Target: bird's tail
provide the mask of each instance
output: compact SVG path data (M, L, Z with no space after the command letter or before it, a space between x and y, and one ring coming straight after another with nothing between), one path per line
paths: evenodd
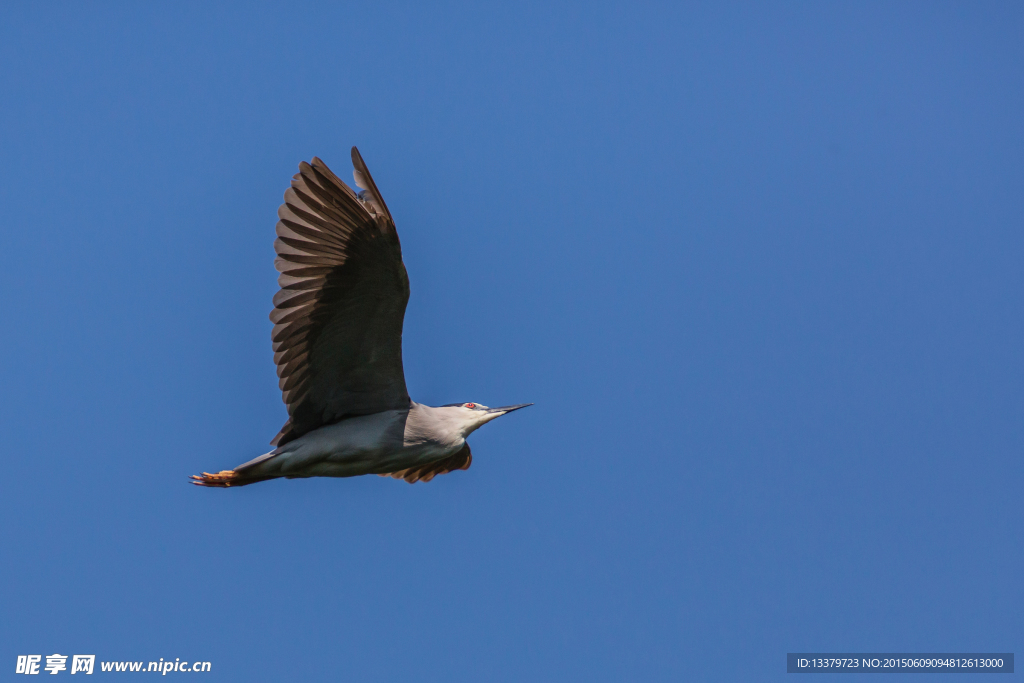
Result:
M244 472L240 472L236 470L225 470L217 473L210 473L204 472L200 475L192 475L190 478L192 483L199 486L224 488L244 486L250 484L276 478L275 476L249 476Z

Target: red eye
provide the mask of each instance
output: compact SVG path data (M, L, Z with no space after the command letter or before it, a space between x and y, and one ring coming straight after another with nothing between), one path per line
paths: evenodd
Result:
M465 407L472 409L476 407L476 404L474 403L468 403L464 405L466 406Z

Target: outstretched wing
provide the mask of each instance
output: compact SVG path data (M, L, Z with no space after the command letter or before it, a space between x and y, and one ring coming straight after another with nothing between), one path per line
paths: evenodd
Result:
M403 372L401 342L404 314L409 295L408 279L394 222L356 148L351 149L357 184L365 189L358 195L315 156L311 164L302 162L280 209L275 246L280 290L275 296L272 314L274 358L289 419L271 444L281 445L316 428L347 416L370 414L410 406Z
M462 449L456 453L440 460L416 467L379 475L380 476L402 479L410 483L414 483L418 481L429 482L437 475L444 474L457 470L468 470L472 461L471 450L467 442Z

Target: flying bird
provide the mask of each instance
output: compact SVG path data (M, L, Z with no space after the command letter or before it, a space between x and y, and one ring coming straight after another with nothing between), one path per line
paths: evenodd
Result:
M273 351L288 419L271 443L275 449L230 470L191 476L192 483L209 487L236 487L276 478L341 477L377 474L411 482L429 481L437 475L469 468L473 458L466 438L485 423L532 403L492 408L473 402L431 407L411 401L407 391L402 360L403 318L411 290L394 221L357 148L351 148L357 192L338 178L319 158L301 163L279 210L275 246L279 287L271 314Z

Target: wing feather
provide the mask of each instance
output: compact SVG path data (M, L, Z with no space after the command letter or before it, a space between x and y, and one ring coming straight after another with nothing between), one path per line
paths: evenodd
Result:
M472 455L468 442L462 449L451 456L427 464L390 473L381 474L380 476L391 477L397 479L402 479L410 483L415 483L419 481L428 482L438 475L452 472L458 470L467 470L472 464Z
M280 272L270 320L274 323L272 338L281 389L290 417L272 444L281 445L316 428L346 417L409 407L401 356L401 335L409 288L397 233L390 214L358 151L353 147L353 162L359 181L367 186L361 196L344 183L318 158L300 164L278 212L275 267Z

